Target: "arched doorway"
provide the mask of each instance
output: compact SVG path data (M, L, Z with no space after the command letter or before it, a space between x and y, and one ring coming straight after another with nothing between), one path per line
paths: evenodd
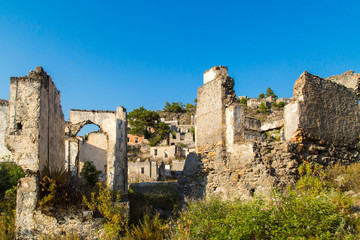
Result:
M93 163L97 170L101 172L99 179L102 182L106 182L107 157L108 145L108 138L106 134L101 129L98 125L92 124L90 123L83 126L77 135L78 143L78 172L81 173L84 163L88 161Z

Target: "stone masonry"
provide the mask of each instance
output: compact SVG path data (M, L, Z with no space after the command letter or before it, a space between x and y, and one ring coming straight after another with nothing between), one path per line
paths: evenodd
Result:
M37 67L35 71L30 71L29 76L21 77L12 77L10 84L9 113L9 120L6 139L7 146L13 154L15 160L25 171L27 176L21 180L18 186L16 214L16 234L17 238L24 239L30 238L35 230L34 212L38 200L39 186L39 172L48 167L50 171L64 169L65 152L64 143L64 117L60 102L60 95L51 78L41 67Z
M67 138L66 143L66 162L68 163L68 167L70 171L76 166L78 166L79 150L79 143L76 137L77 133L81 130L81 128L87 124L94 124L100 127L101 132L105 134L107 139L106 164L106 180L107 184L111 189L120 191L121 194L126 195L127 193L127 166L126 147L127 137L126 133L127 129L127 124L126 109L122 107L118 107L116 111L106 111L84 110L70 110L70 121L66 123L66 134ZM92 148L97 148L94 144Z
M305 161L312 163L316 162L325 166L331 165L337 162L347 164L360 161L358 142L359 130L359 108L355 91L342 85L304 72L294 85L294 98L291 103L286 106L284 112L280 110L272 113L262 120L254 118L247 109L234 101L233 80L221 71L209 70L220 75L212 74L212 81L208 77L198 92L198 105L196 123L196 153L188 155L185 164L183 174L179 182L183 189L185 195L193 197L200 197L218 194L224 198L238 198L247 199L256 195L269 196L273 188L281 189L294 183L298 177L297 167ZM278 134L276 140L267 138L273 134ZM226 69L223 67L214 67L213 69Z
M41 236L59 236L65 232L77 234L81 237L97 238L98 234L97 230L102 228L103 220L92 218L91 213L69 213L61 218L65 221L44 214L37 207L39 199L39 189L40 173L45 169L49 169L50 172L68 170L65 166L65 152L69 164L69 150L78 147L69 143L65 149L65 123L60 101L60 94L51 78L41 67L37 67L35 71L30 71L27 77L11 77L10 88L10 96L8 106L8 124L6 132L5 142L15 161L24 169L26 174L25 178L20 179L18 184L16 214L16 239L37 239ZM126 111L123 107L118 107L115 112L101 111L74 111L70 113L70 121L66 128L67 137L74 137L83 126L89 123L93 123L99 126L106 133L107 143L107 152L101 156L106 156L106 179L108 186L124 195L127 193L126 131L127 122ZM7 114L6 109L0 109L0 117ZM7 107L7 102L0 102L2 107Z

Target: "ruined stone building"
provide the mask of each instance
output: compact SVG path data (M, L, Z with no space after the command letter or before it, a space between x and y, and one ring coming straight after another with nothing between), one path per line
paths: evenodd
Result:
M188 155L180 181L186 195L200 197L205 195L218 194L225 198L249 198L255 195L263 195L268 196L273 187L280 189L295 182L298 176L297 167L305 161L326 166L341 162L346 164L359 161L359 109L357 92L359 83L359 74L347 73L326 79L304 72L295 83L292 101L286 105L284 111L280 110L257 118L245 105L238 103L234 90L234 79L229 77L226 67L218 66L204 72L204 85L198 89L197 97L198 101L196 123L196 153Z
M110 188L126 196L127 192L126 124L126 110L119 106L115 112L103 111L96 111L74 110L70 111L70 121L65 123L64 117L60 101L60 94L51 78L41 67L37 67L35 71L30 71L27 77L12 77L10 81L10 93L9 102L1 101L0 116L8 124L4 135L4 126L0 126L0 135L4 137L7 146L15 162L25 170L26 177L21 179L18 187L16 213L16 237L22 239L32 239L39 235L46 234L58 234L65 231L90 234L95 232L99 227L98 222L94 221L83 222L79 218L70 217L60 222L53 217L44 215L37 207L39 199L39 184L41 171L58 171L67 170L78 175L81 162L87 160L93 161L98 168L105 172L104 180ZM80 140L75 136L85 124L97 124L100 128L102 133L90 134L86 142ZM7 154L4 145L0 143L1 154Z
M273 188L281 189L294 183L298 177L298 166L305 161L326 166L339 162L347 164L359 161L359 135L360 131L358 99L360 76L352 71L325 79L305 72L296 80L292 99L282 99L286 103L285 108L275 108L265 113L257 113L256 107L239 103L234 91L234 79L229 76L227 67L220 66L212 68L204 73L204 85L198 89L196 115L191 113L191 124L172 119L171 127L174 131L166 145L149 148L147 161L127 161L127 118L125 108L119 107L114 111L78 110L70 110L69 122L65 122L60 102L60 94L50 76L40 67L23 77L11 77L9 101L0 100L0 157L9 155L26 171L26 177L21 179L18 186L16 214L16 234L18 238L29 239L45 234L55 235L64 232L86 233L91 238L101 226L100 221L86 219L82 216L66 216L60 221L38 210L40 173L45 169L56 170L65 170L74 175L78 175L86 161L91 161L102 173L101 180L111 189L126 196L128 185L128 175L143 177L151 181L158 180L160 176L168 176L174 172L184 195L195 197L216 194L229 199L238 198L247 199L257 195L269 195ZM79 136L79 132L85 125L93 124L99 127L99 131L90 133L85 137ZM195 121L195 143L190 129ZM182 148L179 143L188 146ZM195 151L188 150L195 146ZM169 161L161 163L165 158Z

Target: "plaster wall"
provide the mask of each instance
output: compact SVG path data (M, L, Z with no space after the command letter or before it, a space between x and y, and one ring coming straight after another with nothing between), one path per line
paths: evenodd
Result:
M0 162L3 160L11 160L12 158L12 154L8 149L5 143L6 131L8 123L8 116L9 110L8 101L4 100L3 99L0 103Z
M83 166L86 161L88 161L93 162L95 166L98 171L101 171L101 179L106 179L107 157L107 147L108 149L107 142L107 136L103 133L97 132L93 132L88 135L88 139L86 141L82 141L80 142L79 153L79 172L81 172Z

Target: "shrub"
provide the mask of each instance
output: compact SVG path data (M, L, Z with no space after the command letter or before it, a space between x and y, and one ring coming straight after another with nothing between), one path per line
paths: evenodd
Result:
M170 224L167 224L165 220L160 219L160 216L158 212L154 217L151 218L149 214L146 214L143 220L137 225L133 225L129 227L126 228L127 237L130 237L130 239L146 239L157 240L170 239L171 235L170 226Z
M277 105L279 108L283 108L285 105L286 104L282 101L277 104Z
M41 178L40 183L40 194L39 207L47 207L51 206L62 205L67 202L67 198L68 194L66 190L68 174L64 169L60 168L61 169L55 168L49 168L47 165L40 173Z
M0 225L0 239L15 239L15 211L16 203L17 183L19 179L25 176L25 174L21 167L12 162L7 161L0 164Z
M257 108L257 112L262 113L267 113L269 110L265 103L263 102L262 101L258 109Z
M80 175L85 181L88 186L94 187L98 181L99 176L101 173L101 171L98 171L95 166L93 162L87 161L86 161L80 173Z
M274 193L270 201L265 201L256 197L253 201L224 201L214 198L198 201L190 202L186 208L181 212L174 235L178 239L301 239L358 239L360 230L360 219L353 211L352 199L334 188L328 187L326 182L327 174L320 165L306 163L299 168L300 178L296 185L282 193Z
M0 239L15 239L15 210L12 211L8 213L0 213Z
M177 133L174 129L171 133L173 137L173 139L176 139L176 133Z
M190 128L190 132L193 133L193 141L195 141L195 128L193 126Z
M239 101L239 103L246 105L247 105L247 99L244 97L243 97L237 101Z
M15 215L16 199L17 187L14 186L5 192L5 196L1 199L0 206L0 239L15 239Z
M25 174L21 167L16 164L12 162L2 162L0 165L0 199L4 196L6 191L17 185L17 181L21 178L25 176Z
M90 200L83 196L83 204L96 214L99 214L104 217L106 221L104 227L106 234L107 238L112 239L116 239L124 232L127 221L127 207L120 202L121 198L119 194L116 195L115 199L113 198L114 194L112 191L105 187L102 183L98 183L98 191L91 193Z

